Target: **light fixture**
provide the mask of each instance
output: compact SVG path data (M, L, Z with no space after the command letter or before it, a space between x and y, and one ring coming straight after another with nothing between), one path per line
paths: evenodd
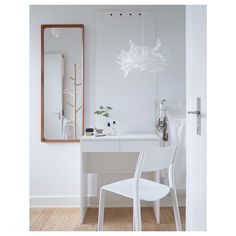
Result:
M147 46L140 46L136 44L132 41L130 40L129 42L130 48L127 52L123 50L122 49L119 55L117 55L117 63L121 65L120 69L124 72L124 77L128 77L127 76L132 70L137 69L141 72L147 71L149 72L156 73L165 69L167 65L167 58L168 56L166 51L162 52L160 52L160 48L161 44L159 37L154 48L151 48Z
M161 42L159 38L157 38L156 45L152 48L151 48L147 46L143 46L144 36L144 16L142 16L142 41L141 46L138 45L131 40L129 42L130 49L127 51L121 50L119 54L120 55L116 55L117 63L120 64L120 68L124 73L124 77L127 77L130 72L135 69L139 70L141 72L148 71L146 72L159 73L157 72L162 71L166 68L167 64L168 55L166 50L160 52ZM139 16L144 15L144 14L139 13Z

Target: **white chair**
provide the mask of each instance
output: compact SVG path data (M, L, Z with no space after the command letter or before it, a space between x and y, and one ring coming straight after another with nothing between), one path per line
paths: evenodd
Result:
M177 232L182 230L179 212L176 192L174 180L174 168L173 168L177 146L178 145L174 145L167 147L163 147L148 149L144 149L140 152L135 171L134 178L124 180L112 183L101 187L100 190L99 208L98 219L98 226L97 231L103 231L104 213L105 192L107 191L111 192L133 199L133 230L137 231L141 231L141 215L140 200L149 201L155 201L163 198L170 192L172 199L173 208L176 226ZM169 168L169 186L145 179L141 178L141 173L155 171L167 168Z

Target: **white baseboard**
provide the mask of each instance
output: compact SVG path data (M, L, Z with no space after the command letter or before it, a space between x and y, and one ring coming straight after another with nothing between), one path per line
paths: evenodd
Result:
M79 196L30 196L30 207L33 208L79 208L80 206ZM129 199L123 197L117 196L108 196L106 199L106 207L131 207L133 202ZM180 208L185 206L185 192L181 191L178 191L177 196L178 194L178 200ZM171 207L172 203L170 195L168 195L168 196L162 199L161 202L161 207ZM89 197L89 206L92 207L97 207L98 205L98 197L96 196L93 196ZM153 204L146 202L142 202L142 206L150 206Z
M30 207L33 208L63 208L61 207L70 208L76 208L80 207L80 205L79 196L57 196L59 195L53 196L47 196L43 195L45 196L30 196Z

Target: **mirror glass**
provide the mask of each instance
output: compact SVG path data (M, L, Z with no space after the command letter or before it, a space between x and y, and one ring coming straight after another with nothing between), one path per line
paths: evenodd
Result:
M42 120L41 141L56 141L79 141L79 137L83 135L83 121L84 117L83 96L83 34L84 30L83 25L42 25L41 31L42 47Z

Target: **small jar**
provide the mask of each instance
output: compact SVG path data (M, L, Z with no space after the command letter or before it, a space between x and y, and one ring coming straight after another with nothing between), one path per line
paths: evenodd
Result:
M85 136L90 136L94 135L94 129L92 128L86 128L85 131Z

